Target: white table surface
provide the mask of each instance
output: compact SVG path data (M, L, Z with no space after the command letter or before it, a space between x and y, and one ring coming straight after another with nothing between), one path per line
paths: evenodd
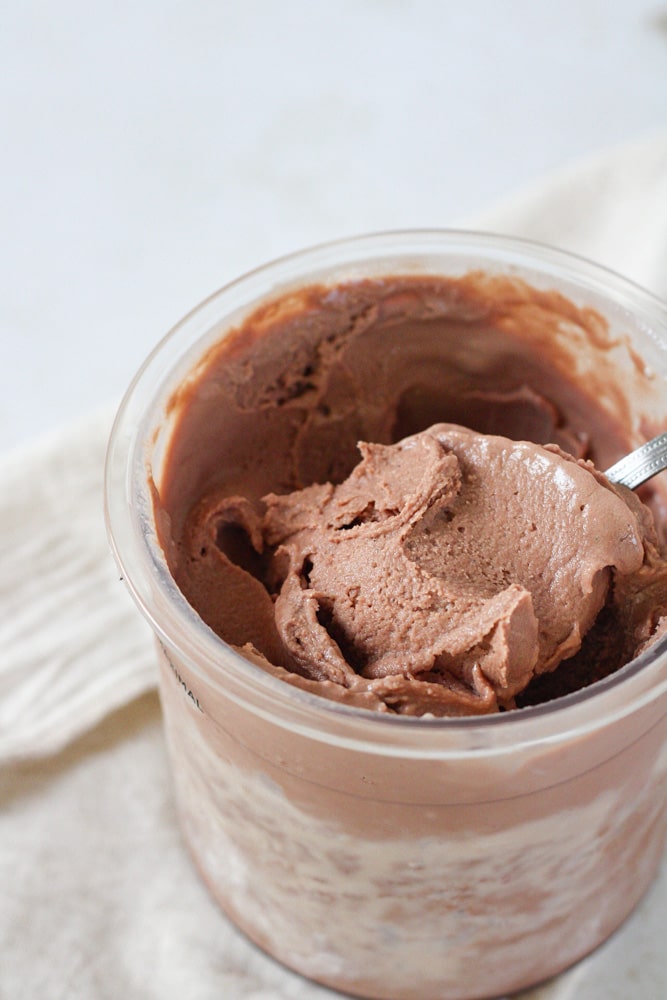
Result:
M526 0L420 0L285 0L117 0L110 4L80 0L0 2L0 172L0 453L120 395L145 354L184 312L226 281L277 255L322 240L376 229L458 225L576 159L651 133L667 124L667 11L657 0L561 0L549 4Z

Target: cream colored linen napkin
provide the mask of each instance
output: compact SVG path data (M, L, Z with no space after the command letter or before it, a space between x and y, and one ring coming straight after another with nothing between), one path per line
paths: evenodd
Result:
M104 454L114 412L110 407L52 434L0 462L0 762L55 752L110 712L155 685L155 669L149 631L120 582L109 548L102 519Z
M337 995L284 970L248 943L217 910L200 882L179 839L162 739L150 632L125 591L109 553L102 520L102 465L112 412L106 409L0 461L0 1000L154 998L162 1000L316 1000ZM667 296L667 135L581 162L474 223L476 227L537 238L588 255ZM661 876L636 913L604 947L561 977L526 995L538 1000L664 1000L667 994L664 928L667 917L667 871Z

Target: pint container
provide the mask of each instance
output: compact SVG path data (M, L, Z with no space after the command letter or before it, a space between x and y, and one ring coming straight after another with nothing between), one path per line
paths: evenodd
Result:
M596 310L608 324L606 343L581 345L576 330L561 330L583 379L599 378L599 410L622 422L628 449L667 427L667 313L663 304L647 292L594 264L543 246L491 235L428 231L373 235L315 248L272 263L227 286L190 313L156 348L132 384L117 415L107 459L106 514L112 546L127 585L155 633L160 693L176 797L185 840L203 880L228 917L264 950L293 970L346 993L384 1000L472 1000L508 994L552 977L597 947L626 919L651 883L664 851L667 826L667 642L663 639L608 678L553 702L481 718L409 718L345 706L287 684L247 660L213 633L184 598L170 575L155 507L178 414L179 388L197 374L208 351L257 308L307 285L400 275L503 275L561 293L581 308ZM662 487L656 482L652 504L660 517ZM598 461L607 465L619 457L601 448Z

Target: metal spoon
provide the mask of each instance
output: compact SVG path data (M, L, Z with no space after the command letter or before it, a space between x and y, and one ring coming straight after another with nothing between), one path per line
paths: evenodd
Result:
M633 451L606 470L605 474L608 479L615 483L634 489L654 476L667 468L667 432L664 432Z

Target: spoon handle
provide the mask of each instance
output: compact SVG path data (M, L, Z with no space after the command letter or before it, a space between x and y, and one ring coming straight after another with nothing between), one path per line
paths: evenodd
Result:
M664 432L630 453L606 470L605 474L608 479L615 483L634 489L655 475L667 468L667 432Z

